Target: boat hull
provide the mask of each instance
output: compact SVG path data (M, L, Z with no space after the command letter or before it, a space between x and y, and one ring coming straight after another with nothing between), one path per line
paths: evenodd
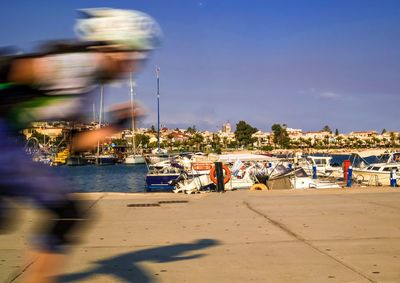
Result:
M115 165L117 161L118 160L114 157L100 157L96 158L95 162L97 162L94 164L99 165Z
M87 163L85 158L78 156L70 156L67 160L66 164L69 166L79 166L86 165Z
M124 164L132 165L139 164L144 164L146 163L145 158L141 155L130 155L126 157L124 161Z
M368 183L368 185L381 186L390 186L390 172L374 172L362 170L354 170L353 168L353 179L354 179L359 182L364 183Z
M169 173L167 174L147 174L145 180L145 188L146 192L170 192L176 187L174 186L169 184L170 181L174 180L179 177L180 173Z

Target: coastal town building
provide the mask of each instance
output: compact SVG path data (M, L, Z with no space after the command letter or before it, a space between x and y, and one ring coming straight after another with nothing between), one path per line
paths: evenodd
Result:
M353 131L349 133L349 136L357 138L364 140L369 140L374 137L377 137L378 135L379 134L375 131Z
M231 125L229 121L227 123L223 124L222 128L222 132L225 133L231 133L232 131Z
M314 141L318 140L322 140L326 137L327 137L333 136L333 134L329 132L321 131L309 131L311 132L307 132L303 133L302 138L309 139L310 139Z
M303 133L301 129L286 128L286 130L288 134L290 139L295 140L299 140L303 135Z
M256 139L256 140L253 145L259 147L268 146L272 144L272 140L273 136L272 133L268 132L257 131L257 132L252 135L252 137Z
M326 131L310 131L304 132L300 129L291 128L286 126L285 129L291 142L291 146L300 148L318 146L337 146L341 147L352 146L362 146L366 147L381 146L400 144L400 133L392 131L385 131L381 134L373 130L367 131L353 131L347 134L336 134ZM199 148L199 144L205 148L211 148L211 145L219 144L223 148L227 148L234 145L236 141L235 133L232 128L229 120L217 132L196 130L195 126L187 129L169 129L165 126L160 129L160 144L173 150L178 150L186 147ZM99 124L93 123L88 124L78 123L70 124L72 123L62 122L39 122L33 123L31 127L23 132L28 140L33 134L41 136L47 143L66 138L66 134L73 129L78 131L97 128ZM254 138L253 148L258 148L275 146L273 141L274 137L273 132L265 132L259 130L251 136ZM138 128L134 130L136 135L143 135L147 137L149 147L153 147L158 144L158 132L153 129L142 128ZM117 140L125 140L127 145L132 144L132 132L129 128L107 138L108 141Z

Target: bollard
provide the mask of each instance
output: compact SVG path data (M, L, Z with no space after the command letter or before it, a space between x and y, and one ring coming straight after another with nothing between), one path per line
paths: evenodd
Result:
M347 183L347 187L351 187L352 185L352 166L349 166L348 169L348 174Z
M291 163L289 163L288 166L289 169L292 169L293 168Z
M350 165L350 160L344 160L342 164L343 174L343 178L345 183L347 183L348 179L348 169Z
M317 179L317 167L318 166L314 165L312 167L312 179Z
M215 169L217 181L217 191L219 192L223 192L225 191L224 186L224 176L223 171L222 162L215 162Z
M390 186L392 187L396 187L397 185L397 177L396 170L393 169L390 174Z
M271 168L272 167L272 163L270 162L268 162L268 168Z

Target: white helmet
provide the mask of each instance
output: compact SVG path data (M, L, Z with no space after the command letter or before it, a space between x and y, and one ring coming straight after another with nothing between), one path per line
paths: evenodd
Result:
M115 9L107 8L90 8L78 10L84 13L86 18L77 20L75 27L75 32L81 40L92 42L102 42L111 45L130 50L141 51L151 50L155 48L160 44L161 34L161 30L157 22L151 17L143 12L132 10Z

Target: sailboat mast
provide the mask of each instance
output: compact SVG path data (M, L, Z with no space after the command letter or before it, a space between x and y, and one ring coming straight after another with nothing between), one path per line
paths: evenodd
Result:
M101 127L103 117L104 105L103 98L104 92L103 94L104 90L104 88L102 84L100 91L100 99L99 120L99 127Z
M136 152L135 135L135 123L134 106L134 95L133 82L132 73L131 71L130 78L130 92L131 112L132 122L131 120L132 125L131 134L132 132L132 137L133 153L135 157Z
M94 102L93 104L93 123L97 122L96 121L96 107Z
M100 92L100 99L99 116L99 123L98 128L101 128L102 121L103 115L103 94L104 88L103 90L103 85L101 85ZM97 148L97 152L96 163L98 163L98 158L100 154L100 139L98 142Z
M160 98L159 85L159 77L160 69L157 65L156 69L157 79L157 112L158 118L157 122L158 134L158 153L160 153L160 117L159 102Z

